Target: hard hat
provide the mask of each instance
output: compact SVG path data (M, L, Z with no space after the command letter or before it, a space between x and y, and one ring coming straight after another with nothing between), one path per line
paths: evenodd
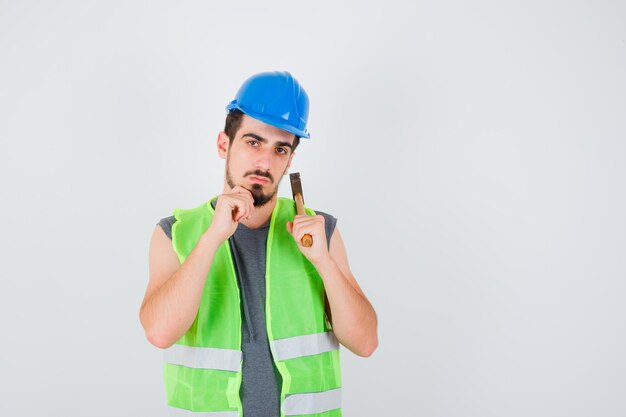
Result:
M247 79L242 85L236 95L235 99L228 104L225 110L230 111L237 109L250 116L263 122L292 133L298 137L309 138L310 136L306 129L309 107L309 101L307 93L293 76L288 72L280 72L276 71L256 74Z

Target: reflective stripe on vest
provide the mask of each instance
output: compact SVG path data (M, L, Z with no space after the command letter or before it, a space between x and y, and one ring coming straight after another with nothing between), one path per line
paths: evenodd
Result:
M332 331L320 333L274 340L270 342L275 360L286 360L301 357L314 355L339 349L339 344Z
M211 369L238 372L241 368L242 352L237 350L186 346L178 344L175 344L164 350L164 357L165 362L175 365L180 365L192 368Z
M230 411L208 412L195 412L188 410L183 409L170 406L169 409L169 415L172 417L186 417L190 416L197 417L239 417L239 411Z
M331 390L322 392L313 393L295 394L289 395L285 398L284 405L284 412L285 416L296 415L321 413L332 410L337 409L341 407L341 388Z

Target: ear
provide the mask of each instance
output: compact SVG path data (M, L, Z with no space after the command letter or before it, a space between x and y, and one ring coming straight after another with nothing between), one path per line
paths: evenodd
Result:
M222 131L218 133L217 142L217 146L218 154L220 158L225 159L228 153L229 145L229 137L225 134L226 133Z

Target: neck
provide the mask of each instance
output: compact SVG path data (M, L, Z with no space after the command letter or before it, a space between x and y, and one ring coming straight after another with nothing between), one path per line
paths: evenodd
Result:
M251 229L257 228L267 223L269 220L276 205L277 196L275 195L271 200L261 207L255 207L249 219L241 221L242 224Z

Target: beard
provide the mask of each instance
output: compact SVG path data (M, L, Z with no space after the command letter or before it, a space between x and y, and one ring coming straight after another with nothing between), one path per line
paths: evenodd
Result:
M270 193L264 193L263 189L261 184L253 184L250 190L249 190L252 194L254 202L254 207L261 207L267 203L273 198L276 193L276 188Z
M280 180L279 181L274 189L269 192L264 192L263 185L254 183L250 188L243 187L250 191L253 197L255 207L261 207L270 201L276 194ZM274 178L270 173L259 170L255 170L251 171L247 171L244 175L244 177L251 175L267 178L270 180L270 185L274 184ZM229 169L229 158L227 158L226 165L226 181L231 189L237 185L233 179Z

